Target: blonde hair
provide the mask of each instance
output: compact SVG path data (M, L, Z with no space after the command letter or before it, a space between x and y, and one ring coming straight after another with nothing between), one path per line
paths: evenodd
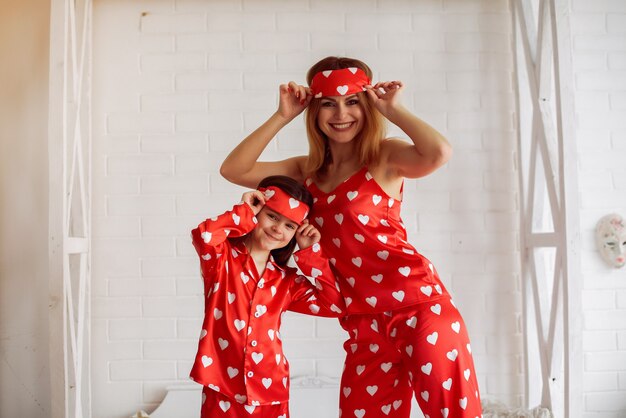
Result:
M358 154L361 166L369 165L379 157L382 140L386 133L384 118L375 107L366 92L356 93L365 116L363 127L355 139ZM305 120L309 146L309 153L305 169L307 174L316 178L325 173L332 160L328 146L328 138L320 129L317 123L318 114L321 107L321 99L314 98L306 109ZM314 75L321 71L341 69L352 67L361 68L372 80L372 71L366 64L359 60L351 58L329 56L319 61L310 68L307 74L307 81L310 85Z

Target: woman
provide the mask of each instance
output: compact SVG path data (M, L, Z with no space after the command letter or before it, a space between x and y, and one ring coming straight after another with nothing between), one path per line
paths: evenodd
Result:
M414 392L423 413L431 417L476 417L481 415L480 400L468 336L462 319L431 263L406 242L406 231L400 219L400 207L404 178L417 178L429 174L447 162L451 155L451 147L442 135L407 110L398 100L404 85L398 81L371 83L372 73L367 65L356 59L327 57L314 65L307 74L308 88L292 82L280 86L280 102L278 110L260 127L240 143L225 160L221 168L222 176L235 183L250 187L268 174L283 174L305 182L315 199L311 217L322 232L322 243L336 271L348 314L339 321L350 336L345 344L346 360L341 384L340 409L343 417L409 417L410 402ZM262 152L279 130L305 109L310 154L274 162L257 162ZM384 117L408 134L412 143L384 137Z

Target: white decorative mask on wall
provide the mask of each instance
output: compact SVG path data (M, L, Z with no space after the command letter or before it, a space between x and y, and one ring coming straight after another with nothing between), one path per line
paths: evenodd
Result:
M599 251L603 259L611 266L617 268L623 267L626 263L626 223L623 217L617 214L609 214L600 219L596 227L596 243Z

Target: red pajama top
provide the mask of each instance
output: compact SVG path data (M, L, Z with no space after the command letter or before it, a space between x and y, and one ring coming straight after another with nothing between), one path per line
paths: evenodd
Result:
M270 258L263 274L259 277L254 262L243 244L234 244L226 238L240 237L251 231L256 226L256 218L248 204L242 203L222 215L205 221L192 231L193 244L199 256L204 283L205 303L205 314L196 356L190 375L192 379L241 403L252 405L262 405L288 402L289 372L287 360L283 354L280 330L282 313L286 310L323 316L339 316L345 307L333 274L319 244L294 253L294 257L301 271L315 280L316 286L291 267L280 267Z
M420 254L407 241L407 233L400 216L401 202L388 196L364 166L329 193L322 192L310 178L306 180L305 184L314 197L314 205L309 217L319 227L322 236L320 241L338 274L337 280L343 293L348 314L384 312L435 299L448 294L430 261Z

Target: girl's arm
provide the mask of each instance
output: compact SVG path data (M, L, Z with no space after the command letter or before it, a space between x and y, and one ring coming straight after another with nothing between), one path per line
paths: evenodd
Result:
M290 289L292 300L287 309L306 314L330 317L336 317L344 314L346 307L328 260L324 255L321 247L318 242L321 236L316 228L305 221L298 229L296 233L296 239L301 249L294 254L294 259L300 269L307 277L302 276L296 276ZM315 282L315 286L306 278L311 277Z
M237 237L245 235L253 229L256 225L256 216L265 202L265 198L263 194L257 190L246 192L242 197L242 202L234 206L232 210L226 212L216 217L208 219L198 225L199 226L191 231L192 241L198 255L206 259L210 254L215 252L214 248L220 245L229 237Z
M398 81L377 83L366 91L376 107L387 119L405 132L414 144L410 144L400 140L388 140L383 142L382 155L382 161L393 174L399 177L415 178L427 175L439 168L450 159L452 152L452 147L442 134L413 114L400 103L399 97L403 87L402 83Z
M261 162L257 161L263 151L279 131L303 111L310 102L312 97L308 88L290 82L289 84L280 86L279 91L280 100L278 109L267 121L248 136L230 153L221 165L220 172L223 177L236 184L246 187L255 188L262 179L270 175L285 175L300 181L304 180L302 168L307 157L302 156L274 162Z

